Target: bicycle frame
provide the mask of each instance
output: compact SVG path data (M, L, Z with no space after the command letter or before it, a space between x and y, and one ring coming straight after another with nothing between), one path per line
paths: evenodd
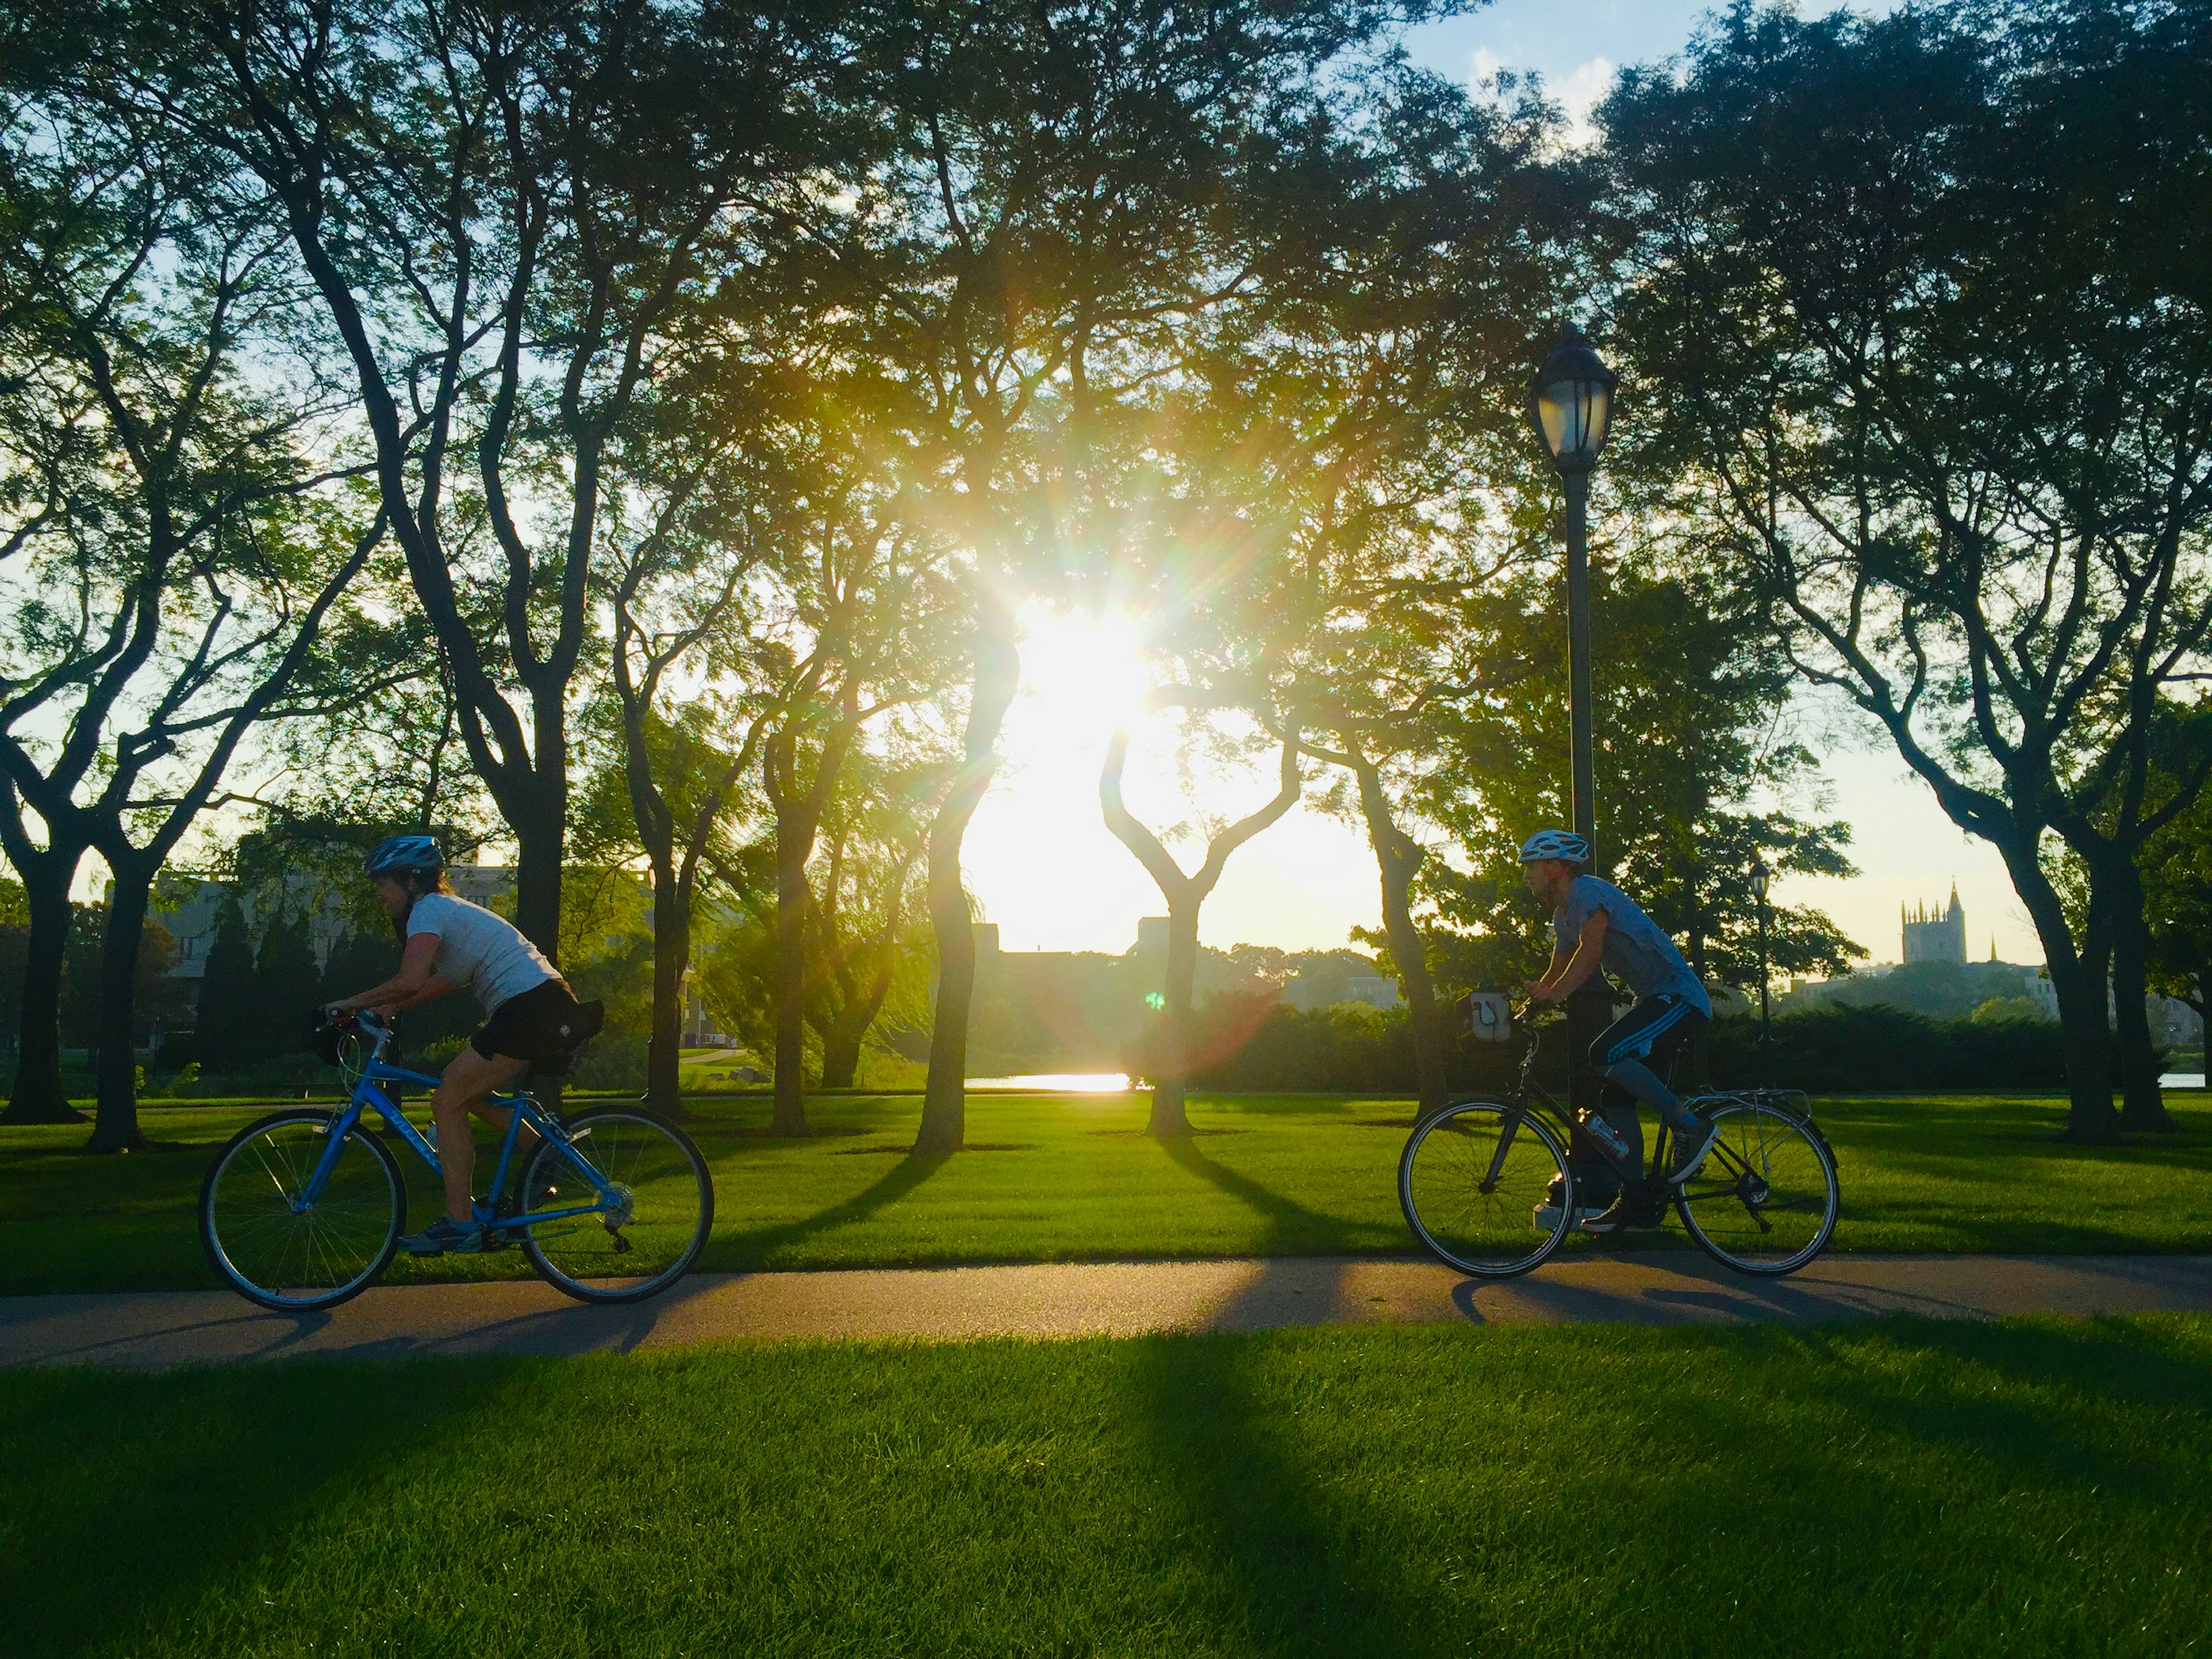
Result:
M1477 1189L1487 1194L1494 1191L1522 1117L1533 1111L1541 1111L1560 1131L1571 1155L1578 1121L1533 1079L1539 1048L1536 1029L1531 1025L1527 1051L1522 1057L1519 1081L1504 1102L1509 1112L1489 1168ZM1759 1206L1750 1196L1753 1186L1764 1190L1765 1182L1734 1152L1717 1140L1706 1155L1709 1163L1716 1159L1730 1170L1730 1180L1762 1233L1771 1230ZM1670 1130L1662 1118L1653 1142L1649 1170L1632 1177L1624 1176L1624 1185L1632 1182L1643 1198L1672 1201L1674 1195L1664 1179ZM1686 1100L1683 1104L1692 1107L1717 1101L1771 1104L1771 1097L1796 1091L1755 1090L1717 1092Z
M347 1103L331 1116L325 1147L295 1205L303 1210L315 1204L346 1136L369 1110L376 1114L383 1127L407 1145L442 1179L443 1170L434 1145L416 1128L380 1085L410 1083L436 1088L440 1079L389 1063L382 1058L393 1030L364 1017L359 1024L374 1037L372 1048ZM509 1110L510 1115L488 1193L495 1196L503 1190L521 1127L526 1123L546 1142L556 1146L594 1190L594 1202L498 1218L492 1205L471 1200L475 1220L510 1229L605 1213L620 1207L623 1195L574 1150L567 1132L540 1109L526 1088L488 1096L484 1103Z

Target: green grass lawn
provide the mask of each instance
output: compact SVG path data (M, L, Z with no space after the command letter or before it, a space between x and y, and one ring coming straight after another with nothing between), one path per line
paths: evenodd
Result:
M1394 1173L1408 1109L1405 1102L1315 1097L1201 1098L1191 1112L1200 1133L1181 1146L1145 1138L1139 1097L978 1096L969 1104L969 1151L947 1158L909 1156L919 1098L854 1097L811 1102L817 1134L802 1141L766 1138L766 1100L699 1102L694 1128L715 1170L719 1221L703 1265L723 1269L1242 1254L1398 1253L1414 1249L1396 1208ZM2076 1149L2056 1139L2057 1101L1952 1097L1822 1102L1818 1114L1837 1148L1844 1191L1837 1249L2047 1252L2206 1251L2212 1243L2212 1108L2180 1096L2179 1133L2107 1149ZM215 1146L253 1114L221 1108L149 1109L145 1126L164 1148L116 1159L80 1156L83 1129L0 1129L0 1293L212 1285L193 1231L198 1183ZM526 1272L511 1255L395 1263L393 1279ZM419 1222L434 1213L433 1190L420 1177L411 1212ZM1677 1229L1644 1248L1688 1248Z
M2212 1625L2212 1320L2178 1316L2081 1323L1878 1323L1822 1329L1366 1329L1055 1344L779 1346L545 1362L301 1363L155 1376L62 1371L0 1376L0 1654L641 1656L2038 1656L2203 1654Z

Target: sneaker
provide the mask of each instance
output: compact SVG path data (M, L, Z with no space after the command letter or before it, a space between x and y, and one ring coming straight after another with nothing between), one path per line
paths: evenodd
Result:
M1583 1231L1600 1236L1619 1233L1656 1231L1664 1228L1664 1209L1624 1189L1602 1212L1584 1212L1580 1225Z
M1693 1114L1689 1127L1671 1128L1673 1143L1667 1179L1670 1184L1679 1185L1691 1178L1701 1166L1720 1133L1717 1124Z
M429 1256L447 1253L477 1253L484 1249L484 1230L476 1224L457 1222L449 1216L441 1214L433 1224L418 1233L401 1238L400 1246L416 1256Z
M1564 1178L1555 1175L1550 1182L1545 1200L1532 1212L1532 1221L1539 1231L1548 1234L1558 1225L1565 1183Z

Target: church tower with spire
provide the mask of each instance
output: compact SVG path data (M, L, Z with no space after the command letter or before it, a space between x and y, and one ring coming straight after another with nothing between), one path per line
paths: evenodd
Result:
M1964 965L1967 960L1966 919L1954 882L1948 908L1938 912L1923 904L1901 909L1903 962L1909 963L1923 961L1944 961Z

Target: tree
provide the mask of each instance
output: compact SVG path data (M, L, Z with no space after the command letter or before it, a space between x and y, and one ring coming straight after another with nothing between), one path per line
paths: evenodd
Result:
M920 884L931 804L939 795L951 763L935 744L903 732L890 754L865 750L849 758L823 827L821 866L809 910L806 1018L820 1043L823 1087L853 1087L865 1039L888 1011L919 1022L928 992L927 952L916 931L921 911Z
M76 482L26 526L18 548L39 581L39 600L15 613L6 697L0 703L0 836L43 890L55 868L95 848L112 872L100 973L98 1109L91 1150L122 1151L141 1143L136 1116L137 990L153 877L210 799L248 730L288 708L327 617L384 532L342 488L342 471L308 453L308 430L327 414L325 395L285 352L298 294L265 204L232 193L206 154L152 121L127 121L47 89L37 101L38 125L10 131L10 168L35 184L42 211L13 222L25 235L5 252L22 285L7 348L48 404L74 411ZM46 826L44 855L34 853L24 807ZM33 1099L58 1078L29 1076L18 1066Z
M1820 819L1813 756L1786 736L1789 679L1728 593L1677 577L1634 574L1630 567L1659 549L1613 549L1601 529L1592 561L1592 630L1598 654L1595 762L1601 852L1609 873L1678 941L1700 979L1745 987L1756 984L1756 909L1748 875L1754 851L1778 873L1849 875L1848 827ZM1567 629L1552 571L1492 586L1467 606L1463 651L1475 669L1473 694L1434 718L1435 746L1408 791L1412 817L1445 835L1455 855L1425 862L1418 890L1436 919L1431 944L1442 976L1464 988L1533 979L1552 952L1548 928L1524 893L1517 848L1530 833L1567 819ZM1777 904L1771 908L1771 963L1784 973L1838 972L1862 951L1817 908Z
M1804 21L1741 3L1695 49L1686 74L1632 73L1603 112L1625 257L1619 333L1651 411L1636 466L1715 560L1767 597L1794 667L1876 720L1955 823L1996 847L2040 935L2066 1033L2070 1138L2094 1143L2112 1133L2106 974L2118 969L2128 1122L2162 1121L2139 995L2146 945L2133 871L2142 838L2187 805L2202 774L2162 799L2148 796L2147 743L2212 629L2212 591L2196 569L2212 504L2212 337L2188 247L2205 186L2201 13L2112 3L2017 6L1990 23L1940 9ZM2083 859L2094 891L2085 931L2071 928L2045 859L2054 833Z
M828 86L843 48L813 9L652 8L625 0L563 9L493 9L434 0L392 6L299 0L258 8L114 8L92 27L117 43L90 70L106 87L228 149L281 208L356 381L385 509L459 699L463 744L517 840L517 925L556 961L570 764L569 697L589 647L589 573L599 541L608 446L657 368L665 335L691 291L742 269L748 228L815 189L836 148L822 119L844 106Z
M998 735L1018 684L1017 598L1024 586L1056 576L1086 538L1082 522L1098 505L1092 445L1175 358L1178 333L1193 313L1238 295L1246 286L1236 228L1243 174L1264 167L1276 124L1288 128L1330 62L1372 40L1401 9L1361 0L1306 0L1200 9L1145 0L1134 6L1079 3L1047 10L933 3L904 9L863 46L865 86L889 125L895 152L858 200L814 217L809 231L854 360L895 364L906 428L945 481L938 495L948 532L970 560L963 762L933 823L927 868L939 981L918 1151L955 1151L962 1145L968 1024L975 972L971 914L960 866L964 833L992 779Z
M1196 873L1186 872L1156 834L1127 810L1121 787L1132 734L1118 729L1109 741L1099 784L1104 822L1158 884L1168 908L1170 922L1162 1024L1164 1036L1156 1060L1147 1133L1165 1139L1190 1135L1184 1101L1194 1051L1194 983L1197 963L1200 913L1236 849L1284 817L1299 801L1303 788L1296 731L1281 738L1279 791L1267 804L1241 817L1206 826L1204 860Z
M1408 1006L1423 1108L1443 1102L1449 1039L1432 984L1413 891L1430 851L1417 834L1412 793L1439 750L1439 722L1483 683L1464 612L1474 597L1530 555L1526 487L1538 465L1518 407L1529 362L1565 262L1557 250L1575 195L1569 173L1540 161L1557 118L1538 101L1480 105L1435 77L1396 66L1355 82L1300 138L1253 212L1262 281L1249 306L1221 312L1164 404L1175 445L1160 470L1158 530L1130 538L1129 580L1150 603L1152 647L1176 658L1189 680L1259 714L1291 710L1304 752L1347 772L1351 788L1325 793L1322 804L1364 824L1376 861L1384 935Z
M256 970L255 949L244 912L234 893L226 893L219 910L215 933L207 952L196 1006L193 1056L208 1073L231 1070L261 1056L268 1036L258 998L263 987Z
M266 921L255 962L257 1060L297 1050L317 1006L323 968L313 949L307 915L297 903L275 911Z
M759 462L774 457L748 378L709 352L708 363L687 365L715 388L718 418L694 419L708 398L696 393L650 400L622 454L632 490L653 504L634 529L618 504L610 514L607 586L613 623L611 663L623 787L637 842L652 872L653 974L647 1097L660 1110L680 1114L680 1044L699 874L769 737L795 692L817 672L817 659L776 639L763 613L778 609L763 520L783 511L787 495L754 478ZM671 686L678 678L690 683L681 696Z

